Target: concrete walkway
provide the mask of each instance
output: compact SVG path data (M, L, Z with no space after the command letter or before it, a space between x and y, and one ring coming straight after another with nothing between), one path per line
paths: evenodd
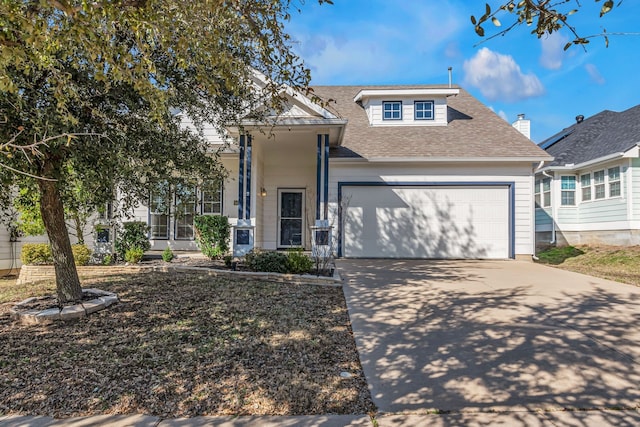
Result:
M375 402L381 413L426 414L430 412L449 412L453 414L430 420L429 425L473 425L479 414L494 413L495 421L481 425L640 425L640 304L640 288L524 262L349 260L339 260L337 264L345 281L344 288L360 358ZM416 420L404 424L394 415L379 417L380 425L416 425ZM561 412L566 408L576 410L627 409L631 411Z

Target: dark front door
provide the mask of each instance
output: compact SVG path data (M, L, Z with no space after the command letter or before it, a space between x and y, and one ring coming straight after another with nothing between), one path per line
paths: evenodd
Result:
M304 213L305 209L304 190L300 189L279 189L279 233L278 247L302 247L304 244Z

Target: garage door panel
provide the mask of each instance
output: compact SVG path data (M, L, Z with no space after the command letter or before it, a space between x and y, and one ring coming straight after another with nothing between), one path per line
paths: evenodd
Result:
M508 187L419 187L363 186L359 187L347 187L343 193L345 218L343 240L343 254L348 257L423 258L507 258L509 254Z

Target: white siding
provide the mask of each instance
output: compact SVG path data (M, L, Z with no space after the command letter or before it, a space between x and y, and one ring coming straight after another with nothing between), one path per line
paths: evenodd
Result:
M515 210L514 215L515 255L528 255L533 253L533 233L534 221L533 196L531 182L531 165L525 164L499 165L501 164L481 165L459 164L455 165L445 164L438 165L426 164L410 165L384 164L380 163L370 164L341 163L337 160L330 163L330 195L332 219L334 227L337 223L337 190L339 182L385 182L389 183L412 182L418 183L439 182L500 182L504 183L511 182L515 183Z
M373 126L443 126L447 125L447 107L446 98L439 98L427 97L421 98L395 97L391 95L389 97L377 99L371 99L365 106L370 122ZM434 120L414 120L414 101L434 101ZM402 120L383 120L382 109L382 105L384 101L402 101Z
M262 217L260 221L262 227L258 231L257 240L261 241L261 246L266 249L276 249L278 244L278 189L305 189L305 223L303 229L305 233L305 246L309 250L310 244L309 226L314 225L316 198L316 146L315 135L311 138L307 136L301 136L300 140L293 139L281 142L267 142L262 157L264 172L263 183L268 195L262 198Z

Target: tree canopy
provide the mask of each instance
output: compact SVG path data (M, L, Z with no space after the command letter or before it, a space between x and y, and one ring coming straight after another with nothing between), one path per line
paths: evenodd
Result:
M52 246L59 299L64 301L77 299L81 291L71 252L64 216L64 206L77 202L78 185L81 185L82 201L96 206L110 199L117 193L127 206L148 198L150 188L159 182L181 181L196 184L203 181L220 179L224 172L201 132L204 122L212 123L222 129L224 125L237 123L245 115L280 107L283 84L299 89L308 86L310 76L302 61L291 51L289 35L284 31L284 22L290 19L291 0L96 0L5 0L0 3L0 180L4 189L22 187L37 190L41 215ZM266 76L266 85L256 85L256 73ZM186 128L180 124L184 114L195 126ZM255 109L256 105L267 105L266 109ZM0 200L7 203L6 193Z
M471 22L477 34L487 40L495 37L504 35L518 26L525 25L532 27L531 32L540 38L558 31L562 28L567 28L574 38L564 46L565 51L574 44L583 46L589 43L591 38L602 37L607 47L609 43L609 36L617 33L609 33L604 28L601 33L584 35L579 30L572 22L572 16L582 10L583 4L578 0L562 0L558 1L542 0L511 0L502 4L497 9L493 9L486 3L484 13L478 17L471 15ZM599 10L599 17L601 18L622 4L622 0L615 2L611 0L593 0L597 3L601 3ZM485 35L485 26L486 22L491 22L495 27L500 28L497 32L489 36ZM508 25L504 26L498 17L505 14L508 16Z

